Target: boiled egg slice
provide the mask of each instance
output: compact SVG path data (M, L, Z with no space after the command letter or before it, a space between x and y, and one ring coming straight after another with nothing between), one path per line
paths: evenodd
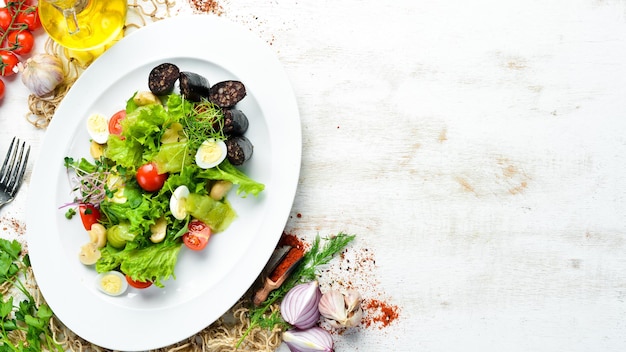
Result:
M108 123L109 122L107 117L99 113L95 113L90 115L87 119L87 130L92 140L99 144L104 144L107 142L109 134Z
M208 169L214 167L218 165L226 158L227 154L227 147L225 142L221 140L212 139L208 139L202 143L198 149L195 157L196 163L200 168L204 169Z
M186 208L187 197L189 196L189 190L187 186L181 185L174 191L170 199L170 210L172 214L176 219L180 220L184 220L188 214Z
M108 295L113 296L118 296L124 293L128 288L128 284L123 274L117 271L107 271L109 272L100 273L96 278L96 287L102 292Z

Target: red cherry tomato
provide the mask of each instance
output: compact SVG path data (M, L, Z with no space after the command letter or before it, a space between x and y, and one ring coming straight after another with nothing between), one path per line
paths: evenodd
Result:
M2 7L4 8L0 8L0 28L4 31L5 31L10 27L12 19L12 14L8 7Z
M189 249L197 251L201 250L205 248L211 235L211 231L210 227L200 220L194 219L189 223L188 228L189 232L185 233L182 237L184 243Z
M79 211L81 219L85 229L88 231L91 230L92 225L98 222L101 216L99 209L92 204L87 203L83 203L79 205Z
M135 288L142 289L149 287L153 284L152 283L151 281L139 281L133 280L130 276L126 275L125 276L127 281L129 285Z
M13 53L20 55L25 55L31 52L33 48L34 44L34 37L29 30L19 30L10 32L7 37L7 44L9 48L12 48Z
M155 164L153 163L149 163L140 167L137 171L136 175L136 179L140 187L146 191L151 192L160 190L163 186L168 177L167 173L163 174L159 174Z
M108 129L109 129L110 134L120 135L122 131L121 121L125 118L126 114L126 110L120 110L113 115L109 121Z
M0 53L0 76L10 76L16 73L14 70L16 66L19 62L19 60L16 55L9 51L2 50Z
M0 82L0 100L4 98L5 90L5 85L3 81L1 79Z
M28 6L23 8L18 14L16 18L16 23L26 24L29 30L33 31L41 27L40 18L38 12L38 8L35 6Z

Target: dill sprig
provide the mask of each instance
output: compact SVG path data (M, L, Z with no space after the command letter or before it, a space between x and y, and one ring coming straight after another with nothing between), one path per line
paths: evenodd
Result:
M195 151L202 143L208 139L212 139L225 140L226 138L222 130L224 122L224 115L220 107L208 101L204 101L196 103L190 113L186 114L181 121L184 127L183 130L187 138L189 147Z
M289 326L281 317L279 311L270 312L271 307L285 296L288 291L298 284L315 280L317 276L320 266L328 264L335 255L343 250L355 237L355 235L349 235L342 232L332 237L324 238L324 242L322 246L320 235L317 235L309 250L305 254L302 260L296 267L293 272L285 282L278 288L270 293L267 299L259 306L250 310L250 325L237 344L237 348L252 330L257 327L271 329L278 325L283 329Z

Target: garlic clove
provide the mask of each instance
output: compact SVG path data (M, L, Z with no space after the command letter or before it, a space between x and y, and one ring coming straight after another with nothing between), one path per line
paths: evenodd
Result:
M360 307L361 300L361 296L359 292L354 290L350 290L345 294L344 298L346 306L346 311L351 312Z
M321 315L328 319L330 324L335 327L339 327L341 324L347 320L347 312L345 306L345 300L344 295L339 292L335 290L331 290L326 293L322 295L319 304L319 310Z
M363 314L362 308L359 306L348 314L348 318L345 323L345 327L354 327L360 324Z
M285 343L289 348L291 352L312 352L317 351L334 352L334 344L331 336L329 332L319 327L313 327L305 330L297 329L285 331L282 336Z
M296 285L286 294L281 303L280 311L284 320L290 324L300 329L306 329L314 326L319 319L320 314L318 306L322 295L317 281L310 281L312 282Z
M348 291L345 295L335 290L330 290L321 297L319 307L321 315L325 317L330 325L336 328L351 327L358 325L360 323L362 316L362 310L360 306L361 300L360 294L356 291L352 290Z

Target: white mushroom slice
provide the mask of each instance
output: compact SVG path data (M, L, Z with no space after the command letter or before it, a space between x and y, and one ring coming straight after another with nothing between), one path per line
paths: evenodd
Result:
M167 225L167 221L164 216L158 220L154 224L150 226L151 235L150 238L151 242L155 243L159 243L163 241L166 235Z
M103 248L106 244L107 240L106 233L106 229L103 225L99 223L95 223L94 225L93 223L91 230L88 231L90 238L91 243L95 243L97 248Z
M101 253L96 244L92 242L90 242L85 245L81 247L79 254L79 259L82 264L87 265L94 265L101 256Z

